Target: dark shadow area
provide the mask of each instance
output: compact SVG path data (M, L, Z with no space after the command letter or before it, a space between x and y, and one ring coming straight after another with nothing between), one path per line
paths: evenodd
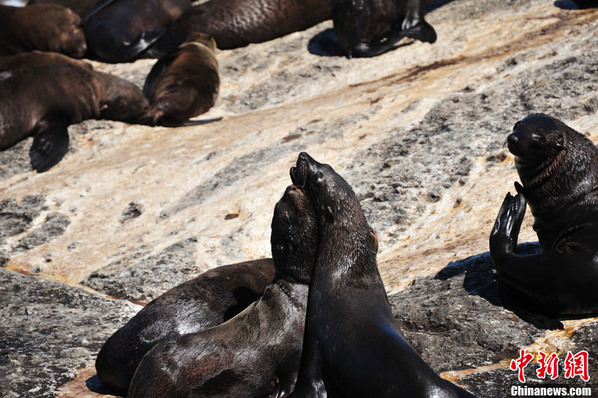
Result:
M426 15L427 14L441 7L454 1L455 0L433 0L426 6L425 11Z
M197 126L201 125L208 124L220 121L224 118L222 117L219 117L215 118L202 120L192 121L188 121L180 125L183 126Z
M500 299L496 283L493 276L494 273L492 260L489 252L487 252L457 261L451 262L444 268L436 274L435 279L442 280L447 280L461 274L465 274L463 286L470 294L480 296L493 305L502 307L503 305ZM532 243L524 243L517 246L517 253L521 255L529 255L538 253L541 249L538 242Z
M86 385L89 390L96 393L105 395L120 396L124 396L111 390L103 386L102 382L100 380L97 375L94 375L86 380Z
M308 51L314 55L326 57L331 57L344 56L340 51L337 38L333 28L329 28L319 33L310 40L308 44ZM414 41L407 41L409 42L396 44L388 51L392 51L402 47L408 46L414 43Z
M567 10L571 10L586 9L598 7L598 0L558 0L553 3L555 7Z

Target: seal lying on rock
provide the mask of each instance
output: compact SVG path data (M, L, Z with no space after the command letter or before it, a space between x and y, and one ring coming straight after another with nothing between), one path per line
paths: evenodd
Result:
M332 0L332 18L341 51L349 57L368 57L378 55L392 49L397 41L406 37L430 43L435 43L437 36L435 30L424 19L425 0Z
M117 391L126 392L136 369L144 355L158 343L202 330L219 324L233 317L259 298L274 276L274 264L272 259L263 259L218 267L201 274L197 277L173 288L149 303L107 340L98 354L95 365L98 377L105 386Z
M374 398L393 397L474 397L472 395L435 374L402 337L395 322L376 263L377 239L365 217L355 194L347 182L328 165L318 163L306 153L300 153L296 166L290 170L293 184L304 189L311 200L318 222L318 253L309 294L302 359L295 389L290 397L370 397Z
M34 137L30 152L32 167L39 172L46 171L58 162L67 153L69 140L67 126L88 119L104 119L124 121L133 121L144 113L149 105L140 89L135 85L117 77L104 73L85 69L69 64L59 64L19 69L0 73L0 90L3 94L0 98L0 151L29 136Z
M69 9L55 4L38 4L24 7L0 6L0 55L11 55L36 50L58 52L77 58L81 58L85 55L87 48L84 32L80 26L81 18Z
M219 90L219 80L218 63L215 55L216 44L210 36L202 33L194 33L176 50L160 58L147 76L143 89L144 95L149 99L151 106L146 115L148 124L179 125L192 118L206 112L215 104Z
M103 60L114 62L126 62L131 61L138 57L161 37L166 31L168 25L180 16L183 12L191 7L190 0L99 0L93 8L83 17L83 23L88 45L91 52Z
M311 0L219 0L207 2L194 6L173 23L168 31L150 51L159 56L181 44L191 33L199 31L213 36L219 49L231 49L245 46L251 43L258 43L268 41L298 31L304 30L330 18L330 5L329 1Z
M74 59L58 53L50 52L35 51L30 52L26 52L9 56L0 56L0 72L8 70L18 69L26 67L57 64L71 64L82 68L91 70L93 66L89 63L81 60Z
M515 197L509 193L503 202L490 237L490 251L496 270L500 296L505 305L538 326L550 328L562 327L561 322L538 319L533 314L540 314L552 318L598 314L598 148L589 140L557 119L541 114L533 114L516 123L507 140L509 150L515 157L515 164L523 186L516 184L518 193ZM516 254L517 239L526 209L526 201L534 217L534 226L543 252L536 255L520 256Z
M30 0L28 4L32 4L49 3L58 4L65 7L69 8L77 14L82 17L87 12L97 3L97 0Z
M155 346L142 360L129 387L129 397L245 397L284 396L290 392L295 382L300 358L309 282L316 255L317 243L316 222L310 202L303 191L291 186L276 205L272 225L271 245L275 268L275 277L260 299L234 318L218 326Z

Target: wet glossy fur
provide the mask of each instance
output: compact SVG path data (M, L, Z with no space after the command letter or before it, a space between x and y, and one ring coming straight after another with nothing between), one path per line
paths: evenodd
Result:
M377 240L365 217L355 194L347 182L328 165L319 163L303 152L297 160L297 166L291 170L292 181L298 186L304 187L312 201L318 221L319 233L318 254L310 287L302 358L296 387L291 397L396 398L437 397L472 397L472 395L437 376L409 346L402 336L394 320L376 262Z
M317 249L317 235L315 218L310 204L303 192L290 186L276 206L272 224L272 251L275 264L275 278L258 301L230 320L218 326L168 342L157 345L144 357L137 370L129 388L129 397L234 397L245 398L273 396L278 397L286 396L293 389L300 359L309 283Z
M515 161L523 186L518 185L516 197L508 194L500 210L490 238L490 250L496 268L501 297L506 306L534 314L540 314L552 317L573 316L598 313L598 239L598 150L592 142L560 121L546 115L538 114L529 116L516 124L512 133L508 138L509 149L516 157ZM534 217L534 227L542 248L542 253L528 256L517 256L516 249L518 234L525 213L526 201ZM559 321L538 324L544 327L562 327Z
M272 259L262 259L218 267L208 271L166 292L148 304L108 339L100 351L96 360L96 369L98 376L105 386L117 391L126 391L136 369L144 355L158 343L209 328L229 320L259 298L274 276L274 264Z

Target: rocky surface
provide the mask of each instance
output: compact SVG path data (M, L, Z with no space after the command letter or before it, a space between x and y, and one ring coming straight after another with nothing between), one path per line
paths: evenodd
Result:
M431 2L427 18L440 37L434 45L405 41L392 52L370 59L348 59L338 56L331 21L274 41L218 53L222 86L216 107L181 128L146 127L106 121L89 121L70 127L70 152L48 173L31 172L28 154L31 138L0 153L0 387L0 397L94 397L104 395L92 365L102 342L140 308L136 303L148 301L177 284L215 266L269 256L270 223L274 205L290 181L287 171L300 151L306 150L316 159L333 165L353 186L380 241L379 264L396 318L409 342L437 372L482 397L507 397L512 386L547 386L550 382L536 378L532 364L527 368L528 382L521 385L509 365L520 351L557 353L563 362L567 352L589 351L590 383L561 376L553 384L592 387L598 375L598 319L565 320L563 331L541 331L502 307L493 289L488 252L488 235L502 199L518 177L504 142L515 121L533 112L553 114L598 143L596 116L598 109L598 9L577 10L572 1L520 0L438 0ZM93 63L95 68L141 84L155 60L140 60L127 64ZM519 242L537 240L527 216Z

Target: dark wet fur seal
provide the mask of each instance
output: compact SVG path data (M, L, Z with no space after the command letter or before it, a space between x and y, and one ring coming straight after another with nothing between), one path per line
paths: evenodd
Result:
M151 51L159 56L181 44L192 32L200 31L213 36L219 49L231 49L245 46L251 43L258 43L268 41L298 31L304 30L330 18L330 5L329 1L311 0L215 0L197 5L188 10L176 21L172 25L164 36Z
M0 6L0 55L11 55L36 50L57 52L77 58L82 58L86 53L87 47L83 30L80 26L80 17L70 10L62 6L51 4L40 4L21 7Z
M0 90L3 94L0 98L0 151L29 136L34 137L30 152L32 167L39 172L45 171L60 161L69 148L67 126L88 119L104 119L124 121L132 121L144 113L149 105L139 88L133 84L112 75L85 69L69 64L59 64L19 69L0 73Z
M201 274L197 277L173 288L149 303L107 340L98 354L95 365L98 377L105 386L115 391L126 392L136 369L144 355L158 343L202 330L226 321L235 316L260 297L274 276L274 264L272 259L263 259L218 267Z
M139 57L165 33L168 25L180 16L183 12L191 7L190 0L99 0L93 8L83 17L83 24L90 52L104 61L115 62L129 62Z
M59 53L36 51L26 52L9 56L0 56L0 72L4 71L36 66L59 64L71 64L86 69L91 70L92 66L90 63L69 57Z
M144 357L137 370L129 388L129 397L241 397L245 398L275 396L279 397L286 396L294 385L300 358L309 282L316 255L317 241L316 221L309 201L302 191L291 185L276 206L272 223L272 251L275 264L275 277L260 299L235 317L221 325L171 341L157 345Z
M160 58L147 76L143 89L144 95L149 99L151 106L146 115L148 124L173 126L182 124L191 118L204 113L214 106L219 93L219 77L218 62L215 55L216 47L214 40L210 36L200 33L195 33L176 50Z
M36 4L47 3L58 4L64 7L69 8L82 18L91 8L95 3L96 5L97 0L31 0L28 4Z
M435 43L437 36L435 30L424 18L424 10L427 0L332 0L332 18L341 51L348 57L369 57L381 54L394 48L396 41L406 37L430 43Z
M318 222L318 254L310 287L302 359L295 389L291 397L395 398L432 397L474 397L469 393L441 378L432 371L402 337L394 319L376 263L377 240L363 213L357 197L347 182L328 165L319 163L305 153L300 153L296 167L291 169L291 177L295 185L304 189L311 200Z
M598 148L588 139L555 118L542 114L533 114L516 123L507 140L509 149L515 156L515 162L523 187L516 182L517 196L507 195L500 210L490 237L490 249L495 268L501 298L506 307L513 309L518 315L540 327L549 328L562 328L562 324L555 318L598 314L598 185ZM526 201L534 217L534 226L543 252L536 255L520 256L516 254L517 239L526 209Z

